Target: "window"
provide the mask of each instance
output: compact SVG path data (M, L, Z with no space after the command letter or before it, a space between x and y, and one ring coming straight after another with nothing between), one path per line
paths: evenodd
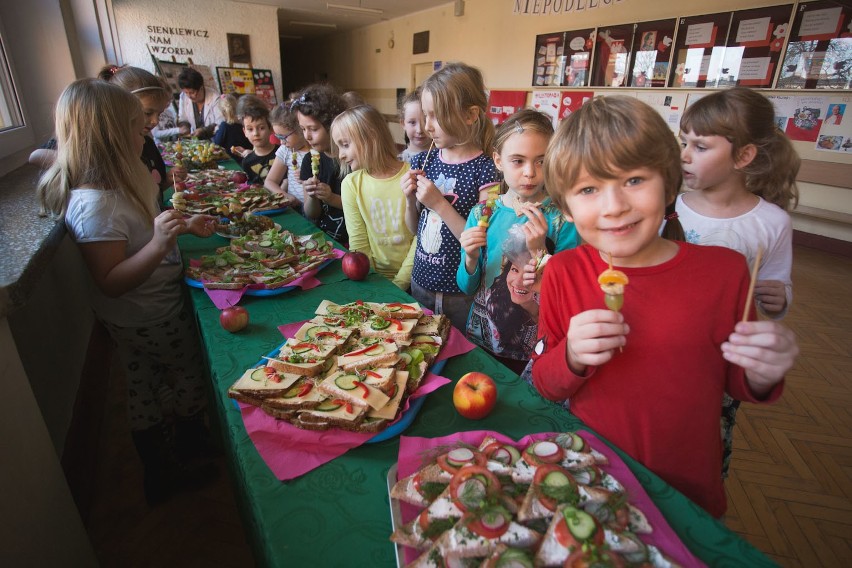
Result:
M12 76L2 39L0 36L0 132L23 126L24 124L21 108L15 88L12 80Z

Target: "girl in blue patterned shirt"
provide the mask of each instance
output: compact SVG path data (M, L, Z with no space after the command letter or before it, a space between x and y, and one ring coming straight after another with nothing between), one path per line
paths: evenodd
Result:
M495 180L496 173L494 163L490 155L495 130L486 113L487 100L483 79L479 70L462 63L453 63L444 67L429 77L422 86L421 106L425 117L426 130L433 139L434 148L412 157L410 173L402 179L402 187L408 200L406 222L418 238L411 283L411 295L425 307L448 316L454 326L464 331L473 296L462 292L456 282L456 272L461 259L460 237L471 209L478 202L478 188Z

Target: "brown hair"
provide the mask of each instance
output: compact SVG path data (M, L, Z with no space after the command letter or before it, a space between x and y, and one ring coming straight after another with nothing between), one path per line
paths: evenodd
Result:
M569 213L564 197L564 191L575 183L582 169L598 179L613 179L619 171L646 167L660 173L664 182L667 217L674 212L674 203L682 181L680 145L662 117L650 106L632 97L622 96L607 96L593 98L563 121L548 146L544 166L545 186L554 203L564 211ZM674 240L683 240L683 230L677 218L666 221L663 237Z
M554 134L554 130L551 119L543 113L533 109L527 108L518 111L513 114L500 125L496 129L493 145L493 151L497 154L501 153L503 145L512 135L522 133L526 131L535 132L542 135L549 141ZM507 189L505 180L501 180L501 193L505 193Z
M768 201L786 210L798 203L798 191L796 179L800 165L800 158L787 137L776 125L774 108L767 98L750 88L736 87L706 95L688 107L681 119L680 127L683 132L691 131L700 136L723 136L732 144L732 157L736 160L743 148L751 144L757 149L753 160L739 171L744 172L746 189Z
M412 91L406 94L402 100L398 109L398 121L403 124L404 118L405 108L408 104L412 103L416 103L420 106L420 100L422 93L422 87L419 86Z
M291 104L291 110L312 118L321 123L330 134L331 123L335 117L346 109L345 102L331 85L322 83L307 86Z
M482 74L477 68L461 63L450 63L434 73L424 81L422 88L423 92L429 92L433 99L435 110L435 117L442 130L465 143L474 143L489 156L493 149L494 127L487 115L487 98ZM477 107L477 117L472 125L466 124L465 117L470 107Z
M401 164L397 158L396 146L386 120L378 110L369 105L360 105L346 110L335 118L331 126L332 140L335 132L348 134L350 141L355 147L358 153L360 164L368 174L374 175L398 170Z
M164 80L146 70L136 67L110 64L105 66L99 71L98 78L118 86L140 98L145 97L152 97L164 106L172 99L170 90Z
M292 101L285 101L275 106L270 113L269 119L271 124L282 126L292 131L296 131L300 130L296 113L291 111L290 108Z
M264 119L271 126L269 119L269 108L266 102L255 95L246 94L241 96L237 103L237 117L239 121L243 121L246 117L256 120Z

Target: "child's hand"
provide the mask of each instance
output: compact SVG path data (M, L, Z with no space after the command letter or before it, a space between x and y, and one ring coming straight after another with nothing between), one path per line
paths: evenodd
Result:
M246 156L248 152L244 147L240 146L232 146L231 150L232 149L233 153L238 155L242 157Z
M174 245L178 236L184 232L186 227L182 213L171 208L160 213L154 220L154 232L152 240L156 241L164 250Z
M766 314L771 315L777 314L783 311L786 306L786 289L784 283L778 280L757 280L754 291L756 301L759 302L761 308Z
M588 366L599 366L609 361L613 356L616 348L623 347L626 343L626 336L629 332L629 327L624 321L623 314L610 310L595 309L583 312L571 318L566 339L566 354L569 367L575 374L583 376Z
M463 231L460 236L460 244L469 258L475 261L479 259L481 247L486 246L487 238L487 231L486 227L474 226Z
M422 170L410 170L407 174L402 177L401 182L401 187L405 196L411 200L416 199L417 183L417 177L424 174Z
M426 207L434 211L440 205L445 202L444 196L431 180L421 175L417 179L417 183L416 196L418 201Z
M204 238L211 236L215 231L217 221L216 217L208 215L194 215L185 221L185 232Z
M721 347L723 356L726 360L745 369L748 383L753 393L759 397L765 395L780 381L793 365L799 352L795 336L792 331L775 321L737 322L734 331Z
M547 220L539 209L537 205L524 203L518 209L527 217L528 222L521 225L525 234L527 247L530 253L535 257L541 251L545 250L545 241L548 231L548 224Z

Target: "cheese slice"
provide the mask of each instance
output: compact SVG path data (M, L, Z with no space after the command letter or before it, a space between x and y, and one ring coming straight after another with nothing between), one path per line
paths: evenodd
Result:
M319 360L327 358L335 352L338 346L338 343L323 343L315 341L302 341L296 338L289 338L279 351L279 358L285 359L291 355L300 355L306 359L314 359ZM303 348L296 348L297 345L309 345L314 346L307 351L301 352Z
M417 319L399 319L395 320L397 323L391 321L388 327L381 329L374 329L373 322L378 320L382 316L372 316L358 328L362 336L366 336L402 338L408 338L412 332L417 323Z
M390 397L374 386L357 379L364 387L358 386L350 390L344 389L337 384L337 379L348 376L355 376L355 374L341 371L329 376L319 384L319 388L328 393L333 397L338 397L349 401L357 405L364 406L368 406L374 409L382 408L390 402Z
M395 361L398 357L394 357L398 350L396 343L386 341L371 346L371 351L364 351L368 347L361 347L347 354L337 357L337 363L339 367L344 368L348 365L358 364L369 365L371 361L387 361L391 360ZM358 353L360 351L364 352Z
M240 378L230 388L234 390L256 391L261 390L281 390L286 389L298 380L302 375L291 373L276 372L276 376L281 380L277 382L273 381L264 371L263 367L247 369ZM261 380L256 379L262 374ZM260 371L260 373L255 373L255 371Z
M392 420L396 415L405 391L408 378L408 371L397 371L395 376L396 380L396 391L394 395L387 404L380 408L368 411L367 418L378 418Z
M341 404L336 410L318 410L317 408L301 411L300 414L305 414L324 419L329 419L353 421L359 418L364 413L364 407L355 405L349 405L350 409L347 409L347 404ZM320 407L326 402L331 403L332 399L328 398Z
M302 325L299 330L295 333L293 338L301 342L306 341L314 342L320 344L339 345L345 342L352 334L352 330L319 322L313 320L309 320Z

